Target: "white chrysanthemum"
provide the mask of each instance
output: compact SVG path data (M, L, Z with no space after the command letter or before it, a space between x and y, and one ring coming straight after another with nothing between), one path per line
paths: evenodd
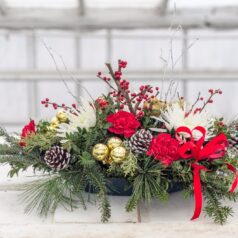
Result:
M86 100L82 98L80 100L81 104L77 111L75 109L75 114L71 113L73 112L64 111L67 115L69 122L60 124L57 129L57 136L63 138L65 138L60 142L63 143L67 142L66 137L66 133L70 134L78 131L78 128L89 130L88 129L95 126L96 124L96 111L92 104Z
M167 129L167 130L171 131L172 129L176 129L175 130L179 127L183 126L187 127L191 130L198 126L204 127L207 131L206 136L206 140L212 137L213 137L213 131L210 129L214 127L213 126L214 121L205 110L199 113L191 113L187 116L185 118L186 111L185 107L183 108L178 104L176 103L166 109L166 111L161 112L160 116L155 118L155 119L164 123ZM199 131L195 131L193 132L193 136L196 140L197 139L201 137L201 133Z

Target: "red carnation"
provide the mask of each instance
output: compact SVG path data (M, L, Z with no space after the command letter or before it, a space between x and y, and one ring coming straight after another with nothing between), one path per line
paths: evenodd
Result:
M158 136L153 138L147 153L148 156L152 156L157 160L161 161L163 164L168 165L169 165L174 161L178 159L179 159L178 153L179 143L176 139L172 138L170 134L164 133L160 134Z
M19 145L23 147L27 145L26 144L24 141L24 138L28 137L30 134L35 133L36 133L36 129L34 120L31 120L29 124L25 126L22 130L21 137L21 141L20 139Z
M140 127L140 123L139 122L133 114L125 111L118 111L117 113L109 115L107 118L107 122L111 123L112 125L108 130L113 133L123 135L127 138L130 138L135 132L138 127Z

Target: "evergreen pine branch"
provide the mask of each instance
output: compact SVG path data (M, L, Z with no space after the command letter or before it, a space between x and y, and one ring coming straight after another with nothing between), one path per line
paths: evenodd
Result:
M232 215L233 212L231 207L227 206L222 206L221 201L220 203L219 197L215 192L214 194L214 190L209 188L206 188L205 191L205 199L207 202L207 203L204 209L208 216L213 219L215 223L218 223L222 225L227 221L228 217Z
M107 188L105 183L105 179L102 173L99 172L101 171L95 170L93 171L88 171L86 174L88 180L93 187L96 192L97 192L97 196L99 201L99 209L101 213L101 221L103 222L107 222L111 216L111 212L110 203L108 199L107 192Z
M73 173L66 175L67 173L63 174L65 175L55 174L50 177L38 180L24 186L25 191L22 195L21 200L22 201L27 204L25 210L26 213L31 213L29 212L35 211L41 216L46 216L51 213L54 213L57 208L61 205L66 209L71 211L76 208L77 208L78 200L84 209L86 209L86 206L83 194L85 187L85 182L79 174Z
M50 169L43 162L39 153L35 152L25 152L20 146L16 145L17 146L12 146L5 144L4 145L0 145L0 164L8 164L12 167L11 168L9 172L10 177L14 177L12 176L17 175L20 171L24 171L31 167L35 170L35 169L44 171L48 171Z
M87 182L84 174L83 173L79 173L79 171L63 171L59 174L66 180L68 188L69 186L70 188L73 196L77 199L78 199L83 209L86 209L86 205L85 201L84 196L85 187L87 186Z
M126 211L131 211L136 208L137 204L141 202L146 202L148 205L153 198L157 198L163 201L168 199L168 195L167 188L168 190L168 185L166 181L163 177L161 173L162 169L161 164L156 161L150 160L146 159L148 160L143 160L143 161L138 169L138 173L135 177L134 181L133 182L133 193L128 202L126 206Z
M0 127L0 137L3 137L6 142L6 144L13 145L18 145L18 138L17 140L16 136L13 136L9 135L5 129Z
M24 186L25 191L22 195L22 201L27 204L27 205L24 212L29 213L35 210L41 216L46 216L50 213L54 213L59 204L66 208L70 208L70 210L73 206L73 200L69 198L65 195L66 189L63 185L64 183L64 179L57 175L54 176L46 179L44 179L38 180Z
M94 158L91 157L93 156L89 153L85 151L85 152L82 153L82 156L80 156L80 162L81 166L82 166L87 169L89 169L93 168L96 164L96 162Z

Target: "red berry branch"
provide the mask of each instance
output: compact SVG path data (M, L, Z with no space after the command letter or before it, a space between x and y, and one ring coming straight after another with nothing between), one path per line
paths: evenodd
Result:
M104 81L111 89L110 95L114 98L115 98L115 102L119 104L119 109L123 109L126 105L127 106L130 112L137 116L142 116L143 114L141 104L142 103L151 99L155 98L159 93L159 88L157 87L155 88L156 92L156 94L152 94L154 93L153 87L149 85L144 85L140 86L139 91L138 93L132 92L131 92L130 88L130 84L127 80L123 79L123 74L122 70L126 68L127 66L127 62L119 59L118 63L118 67L117 71L114 71L110 63L106 63L106 65L109 71L110 77L105 76L100 72L98 72L97 77Z
M210 95L206 101L205 102L203 97L201 97L201 93L199 92L198 96L194 103L191 107L189 111L188 112L187 111L185 116L187 116L191 113L193 112L195 114L199 112L201 112L205 109L208 104L213 103L213 97L217 94L222 94L222 91L220 89L214 90L215 89L210 89L207 91L211 94ZM200 107L195 108L195 107L198 103L200 101L204 101L203 105L204 106Z
M46 99L41 101L41 104L45 106L47 108L48 108L50 104L56 111L58 108L61 108L67 111L68 110L76 109L77 111L77 106L76 104L72 104L71 107L65 105L64 103L60 105L54 102L52 102L48 99L50 98L46 98Z
M186 113L187 117L191 112L192 114L192 112L194 108L200 100L201 96L200 98L201 94L199 91L198 96L196 100L193 105L192 105L190 110ZM194 112L195 113L199 112L198 111L198 108L196 108Z
M200 111L200 112L203 111L208 104L213 103L213 99L212 98L217 94L222 94L222 90L218 89L217 90L209 89L210 96L209 97L204 103Z

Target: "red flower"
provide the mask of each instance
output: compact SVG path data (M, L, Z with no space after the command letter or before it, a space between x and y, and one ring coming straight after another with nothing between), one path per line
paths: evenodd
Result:
M153 138L147 153L148 156L152 156L157 160L161 161L162 163L166 165L170 165L172 162L178 159L179 159L178 150L179 146L179 142L175 139L170 136L172 135L165 133L161 133L163 134L160 134L156 137Z
M29 124L25 126L22 130L21 137L21 141L20 139L19 145L23 147L27 145L26 144L24 141L24 138L28 137L30 134L35 133L36 133L35 123L34 120L31 120Z
M112 125L108 130L113 133L123 135L127 138L130 138L135 132L138 127L140 127L140 125L139 121L137 121L135 116L131 113L124 111L118 111L117 113L109 115L107 118L107 122L111 123Z

